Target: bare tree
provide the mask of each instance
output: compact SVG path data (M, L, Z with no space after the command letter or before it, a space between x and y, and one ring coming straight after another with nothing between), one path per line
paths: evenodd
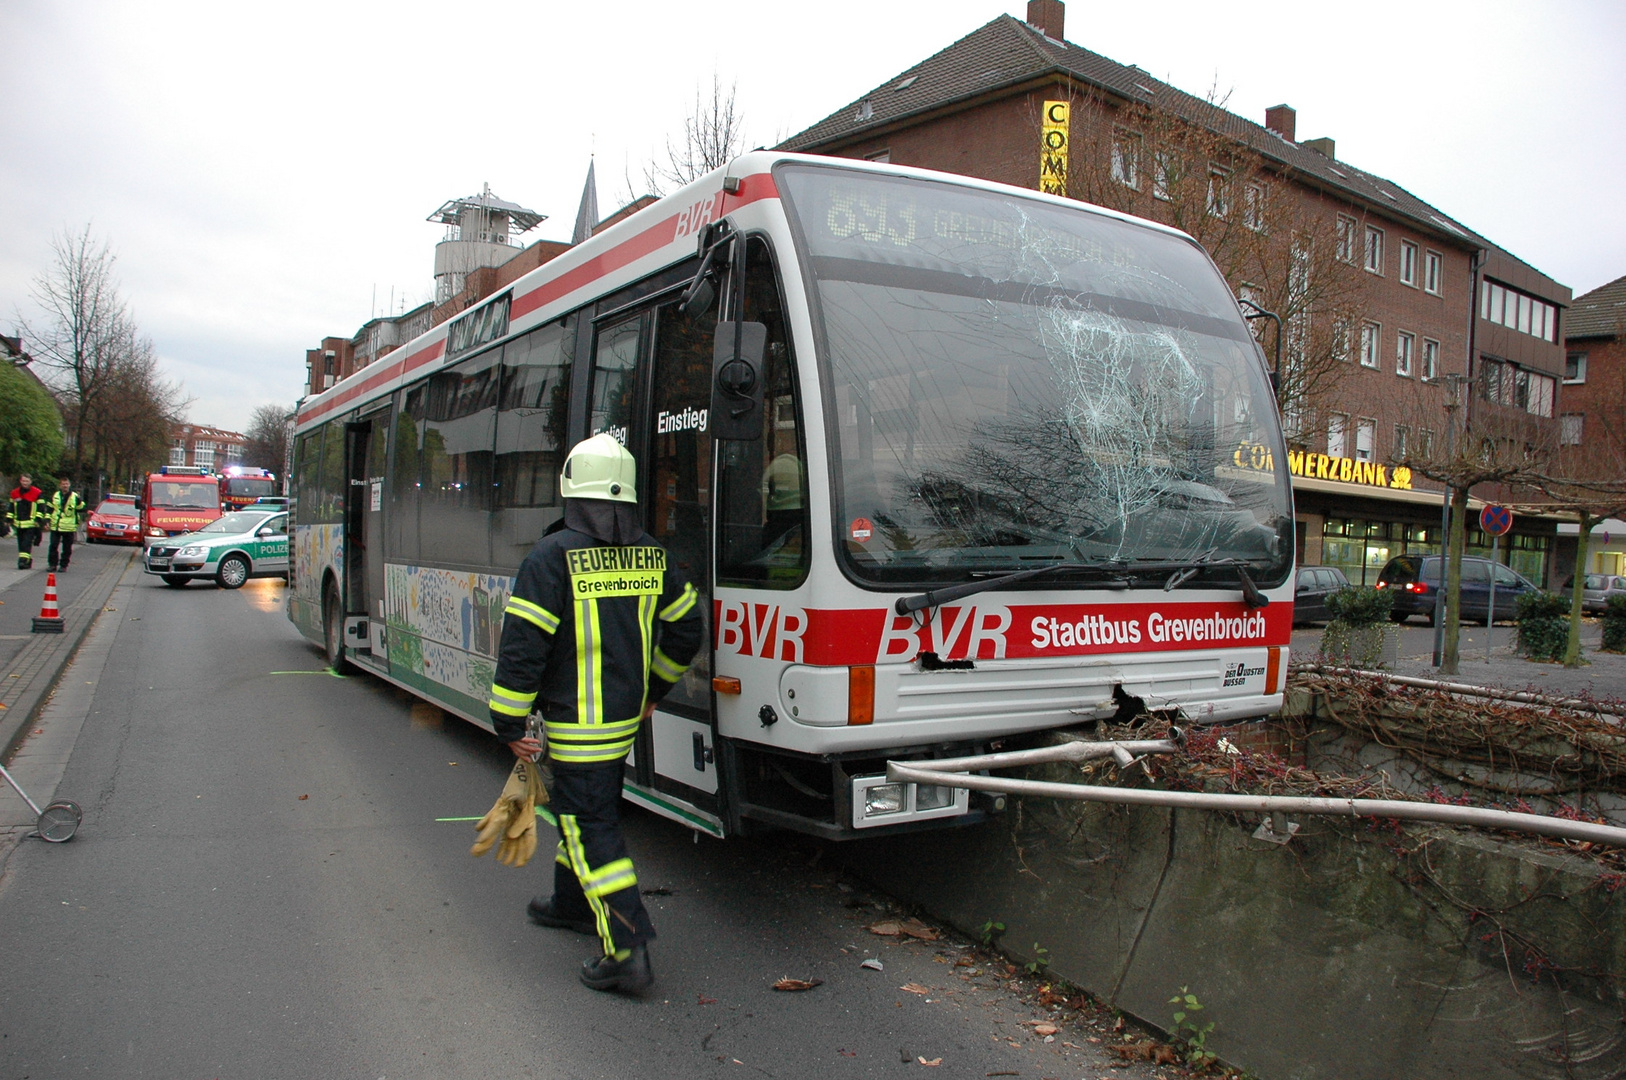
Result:
M1273 355L1279 346L1282 359L1278 395L1290 441L1316 426L1308 422L1331 400L1350 371L1351 327L1358 326L1367 305L1367 282L1351 252L1349 237L1339 235L1339 207L1286 181L1269 161L1225 129L1224 100L1215 92L1200 102L1163 87L1145 101L1117 105L1095 96L1075 98L1067 193L1074 198L1171 225L1191 235L1206 249L1236 293L1280 317L1281 329L1258 327L1262 342Z
M137 337L113 273L116 258L107 244L94 241L89 224L77 234L63 233L52 239L52 265L35 279L31 296L43 313L45 322L39 326L21 323L34 344L33 349L46 374L46 380L58 393L68 414L73 474L83 476L87 427L100 400L111 388L112 372Z
M664 195L725 164L745 149L744 118L737 105L737 84L732 82L725 92L715 71L709 98L697 84L692 112L685 118L682 139L676 144L670 136L666 140L663 155L659 155L645 167L643 175L645 192ZM628 179L628 202L640 193L631 191L632 183Z
M295 411L295 405L265 404L254 409L246 434L245 464L267 469L280 475L283 471L287 448L287 420Z

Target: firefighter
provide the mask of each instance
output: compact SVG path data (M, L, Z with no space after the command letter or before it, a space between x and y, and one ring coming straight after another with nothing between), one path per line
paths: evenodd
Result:
M553 772L552 803L559 829L552 897L530 901L529 916L541 925L598 934L603 954L582 964L581 981L592 989L639 992L652 983L647 944L656 935L641 898L619 821L624 761L642 723L685 671L703 641L698 591L671 566L665 549L641 528L632 455L612 437L602 433L580 443L568 454L560 480L564 519L539 540L520 567L504 618L498 664L489 704L494 730L518 757L532 758L544 751L543 741L526 733L527 716L539 711Z
M32 549L40 540L40 526L44 523L43 508L38 504L43 492L33 484L29 474L20 474L16 488L10 492L7 519L16 532L18 543L18 569L30 569L32 565Z
M87 504L81 494L72 490L71 478L64 476L59 479L59 487L42 508L45 526L49 533L47 559L49 571L67 571L78 531L87 518Z

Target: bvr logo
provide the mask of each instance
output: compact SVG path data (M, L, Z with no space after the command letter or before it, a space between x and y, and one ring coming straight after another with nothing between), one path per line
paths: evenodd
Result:
M717 651L800 663L803 658L803 636L808 624L807 615L803 609L782 609L776 604L724 603L721 607L717 630Z
M932 610L932 618L923 624L913 617L888 613L877 655L877 662L914 659L920 652L929 651L944 659L1003 659L1006 654L1006 633L1012 622L1011 613L1005 607L980 610L975 606L958 607L943 606Z
M715 219L720 208L723 194L720 190L713 196L707 198L680 212L677 216L674 240L682 238L695 232Z

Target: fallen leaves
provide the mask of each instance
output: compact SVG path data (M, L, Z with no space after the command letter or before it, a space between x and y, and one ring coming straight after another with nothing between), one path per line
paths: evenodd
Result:
M309 799L309 794L302 794L298 796L298 801L305 801Z
M861 967L877 971L883 971L883 962L876 958L868 958L861 962Z
M714 998L709 998L702 994L697 994L697 1005L708 1005L717 1003L718 999Z
M1149 1040L1145 1040L1108 1048L1114 1053L1122 1057L1127 1061L1146 1061L1155 1064L1179 1064L1180 1059L1177 1053L1172 1047Z
M806 991L823 984L823 979L804 980L786 977L778 980L771 986L775 991L793 992Z
M926 1067L937 1067L941 1065L944 1059L940 1057L931 1059L927 1059L922 1056L917 1056L917 1063Z
M930 988L915 982L908 982L899 988L904 991L924 996L930 993Z
M900 937L905 936L925 941L937 941L941 936L939 929L928 927L918 919L910 918L905 920L882 920L866 927L871 933L879 936Z

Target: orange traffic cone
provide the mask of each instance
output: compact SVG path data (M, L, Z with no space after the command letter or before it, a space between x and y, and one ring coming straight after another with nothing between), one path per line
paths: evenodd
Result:
M64 621L59 612L54 571L48 574L40 616L34 617L32 630L36 633L64 633Z

